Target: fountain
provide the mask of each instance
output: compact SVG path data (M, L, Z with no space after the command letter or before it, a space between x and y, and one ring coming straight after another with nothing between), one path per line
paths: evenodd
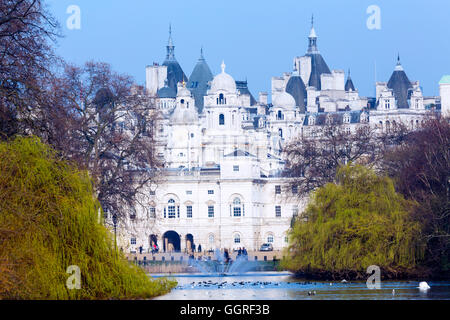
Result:
M231 276L248 272L252 270L256 265L248 260L248 256L241 255L237 257L235 261L230 258L226 249L223 254L219 249L216 249L214 253L214 259L206 261L197 260L190 258L188 263L202 273L209 274L214 274L224 276Z

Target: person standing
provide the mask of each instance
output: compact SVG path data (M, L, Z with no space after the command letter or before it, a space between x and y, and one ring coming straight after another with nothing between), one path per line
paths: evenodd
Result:
M202 252L202 248L200 243L198 246L198 252Z

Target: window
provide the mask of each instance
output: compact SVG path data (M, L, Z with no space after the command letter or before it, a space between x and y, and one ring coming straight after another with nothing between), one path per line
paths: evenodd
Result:
M192 218L192 207L193 206L189 205L186 207L187 217L188 218Z
M220 114L219 117L219 125L225 125L225 118L224 114Z
M233 171L235 172L239 172L239 168L240 169L238 165L234 165L233 167Z
M241 239L239 234L236 234L234 237L234 242L235 244L239 244L241 243Z
M214 206L208 206L208 217L210 218L214 218Z
M155 195L155 191L150 191L150 195L153 196Z
M225 99L223 94L221 93L219 96L218 100L218 104L226 104L226 99Z
M268 235L267 239L267 243L273 243L274 242L274 238L273 235Z
M346 114L344 117L343 122L346 123L350 123L350 115Z
M385 109L390 109L390 100L386 100L385 103Z
M131 238L131 243L130 241L131 245L136 245L136 238Z
M208 190L208 195L213 195L214 194L214 190Z
M192 195L192 191L191 190L187 190L186 193L188 195Z
M240 217L242 215L241 200L239 198L235 198L233 202L233 216L236 217Z
M280 127L278 131L280 137L282 138L283 136L283 131Z
M281 110L280 109L277 113L276 120L283 120L284 118L283 114Z
M298 194L298 186L292 186L292 194L294 195Z
M288 243L289 239L288 236L285 236L284 238L284 242L287 243Z
M275 188L275 193L277 194L281 194L281 186L280 185L276 185Z
M149 215L151 219L155 219L156 217L156 208L154 207L150 207L149 210Z
M209 243L211 246L214 245L215 240L214 235L209 235Z
M275 209L276 217L278 217L276 218L281 217L281 206L276 206Z
M175 201L172 199L171 199L167 202L169 203L168 208L168 218L170 219L174 219L175 217L176 212L175 211Z

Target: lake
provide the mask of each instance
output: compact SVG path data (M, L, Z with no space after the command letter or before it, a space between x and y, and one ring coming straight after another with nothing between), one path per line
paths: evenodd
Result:
M382 281L380 289L367 289L366 282L360 281L356 282L350 281L345 283L339 282L311 281L294 278L289 272L250 272L228 276L213 274L182 274L170 275L164 274L150 275L155 278L166 276L173 278L178 282L178 286L169 293L155 300L277 300L450 300L450 281L428 281L431 288L425 292L418 289L419 281Z

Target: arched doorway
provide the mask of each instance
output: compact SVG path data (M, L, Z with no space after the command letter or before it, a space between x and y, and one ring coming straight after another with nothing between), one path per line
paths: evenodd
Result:
M153 234L152 233L149 237L150 249L151 250L153 251L154 247L154 245L158 246L158 239L157 235Z
M192 234L187 234L186 237L186 251L189 253L193 253L191 252L195 251L195 247L194 238Z
M164 252L180 252L180 246L181 242L180 241L180 237L178 233L174 231L168 231L164 233L163 238L163 248Z

